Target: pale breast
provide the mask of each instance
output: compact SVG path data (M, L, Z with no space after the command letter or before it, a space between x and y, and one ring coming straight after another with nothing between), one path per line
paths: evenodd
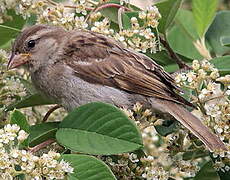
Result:
M121 107L129 107L133 106L134 102L139 100L137 99L144 96L141 96L137 98L133 95L129 93L119 89L107 86L97 84L93 84L85 81L78 77L75 72L72 71L69 67L62 65L56 65L48 68L43 68L42 72L36 72L32 74L32 79L34 84L36 88L44 94L52 99L57 103L62 105L69 111L76 107L87 103L99 101L115 105Z

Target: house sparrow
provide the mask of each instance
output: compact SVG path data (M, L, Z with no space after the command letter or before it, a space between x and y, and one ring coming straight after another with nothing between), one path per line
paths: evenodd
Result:
M126 48L118 42L101 34L89 31L80 30L66 31L63 28L45 25L35 25L25 29L17 38L13 44L12 53L8 65L9 70L23 65L30 72L32 81L37 89L47 96L53 99L57 104L61 104L69 111L76 107L90 102L99 101L112 104L121 107L130 107L138 101L145 105L169 113L195 135L211 150L221 149L226 150L226 148L222 141L205 126L201 122L201 121L184 108L185 105L192 106L192 104L174 92L179 89L174 83L174 79L149 57Z

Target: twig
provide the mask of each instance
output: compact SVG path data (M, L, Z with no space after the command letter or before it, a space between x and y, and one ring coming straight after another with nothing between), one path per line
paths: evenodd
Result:
M61 108L63 106L60 105L56 105L50 109L45 115L42 121L42 122L46 122L48 118L51 114L53 112L57 109Z
M64 5L65 8L71 8L76 9L77 7L73 5ZM84 8L88 11L92 11L94 8L85 7L87 8Z
M166 41L160 37L160 41L167 50L172 59L177 63L180 69L185 69L189 70L191 69L187 64L182 61L178 55L174 52L170 46L167 41Z
M118 9L118 23L120 32L122 29L123 31L122 17L123 12L125 11L124 8L125 7L122 7Z
M118 4L113 3L110 3L106 4L102 4L102 5L91 9L91 11L87 16L85 19L85 22L88 21L89 18L91 14L95 13L103 9L112 7L121 9L121 8L125 11L130 11L132 10L128 8Z
M49 139L37 145L32 148L29 149L29 152L34 153L40 150L41 149L45 148L46 147L56 141L53 139Z
M104 4L95 9L94 13L95 12L96 12L106 8L114 7L115 8L124 8L125 11L130 11L132 10L119 4L111 3L107 3L109 4Z
M57 3L51 0L45 0L52 5L57 6Z

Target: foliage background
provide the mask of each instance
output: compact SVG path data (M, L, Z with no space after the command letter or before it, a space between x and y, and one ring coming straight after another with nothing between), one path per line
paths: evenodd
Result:
M230 110L229 103L230 63L229 50L230 46L229 1L205 0L189 0L182 2L182 0L168 0L155 4L161 14L161 18L150 15L150 19L140 18L139 13L156 13L154 9L142 10L123 2L124 7L131 9L131 11L123 11L119 1L101 1L99 5L91 2L90 7L96 8L110 3L110 7L101 9L99 14L91 14L87 28L84 20L75 18L81 16L86 17L92 10L87 10L88 1L36 1L28 0L6 1L2 0L0 4L0 66L0 116L2 126L9 123L18 125L31 135L18 149L24 149L38 157L52 149L62 154L62 159L69 161L75 172L68 175L68 179L197 179L229 179L229 152L219 152L211 153L193 136L170 117L157 114L148 109L143 109L140 104L134 105L133 109L123 109L123 113L117 108L101 103L94 103L83 106L68 114L62 109L53 112L49 117L48 122L43 122L47 111L54 106L51 101L41 96L32 86L28 73L23 70L6 71L7 57L10 51L11 43L23 27L34 24L38 22L58 25L70 30L77 27L86 28L106 34L126 43L128 47L144 53L161 65L169 72L182 71L176 78L176 83L186 90L184 96L199 107L198 111L192 111L223 140L229 149L229 140ZM33 177L32 173L16 170L12 176L29 179ZM83 124L87 120L89 124L102 120L103 124L111 123L100 131L97 124L89 129L87 124ZM182 69L186 67L185 63L193 68L188 72ZM32 5L36 2L44 2L45 6L37 4L34 9ZM141 7L146 8L147 2L140 1ZM144 34L140 39L135 38L140 31ZM41 170L38 178L47 177ZM113 134L109 133L112 128L119 133ZM131 32L135 34L134 38L127 36ZM10 148L3 143L5 149L10 152ZM7 172L3 168L1 175ZM215 101L208 103L212 97ZM144 32L148 27L151 31ZM72 7L67 8L70 2ZM111 5L115 3L118 8ZM64 14L63 9L68 9ZM74 17L69 14L74 12Z

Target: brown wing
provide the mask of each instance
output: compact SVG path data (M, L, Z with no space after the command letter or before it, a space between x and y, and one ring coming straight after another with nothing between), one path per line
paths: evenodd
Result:
M67 48L65 50L65 60L66 64L75 70L77 76L78 76L86 81L93 83L97 83L122 89L132 93L135 93L147 96L159 98L176 102L181 104L192 105L174 92L174 90L179 88L174 83L173 78L151 59L144 55L127 49L117 42L100 34L86 31L75 31L71 39L68 43Z

